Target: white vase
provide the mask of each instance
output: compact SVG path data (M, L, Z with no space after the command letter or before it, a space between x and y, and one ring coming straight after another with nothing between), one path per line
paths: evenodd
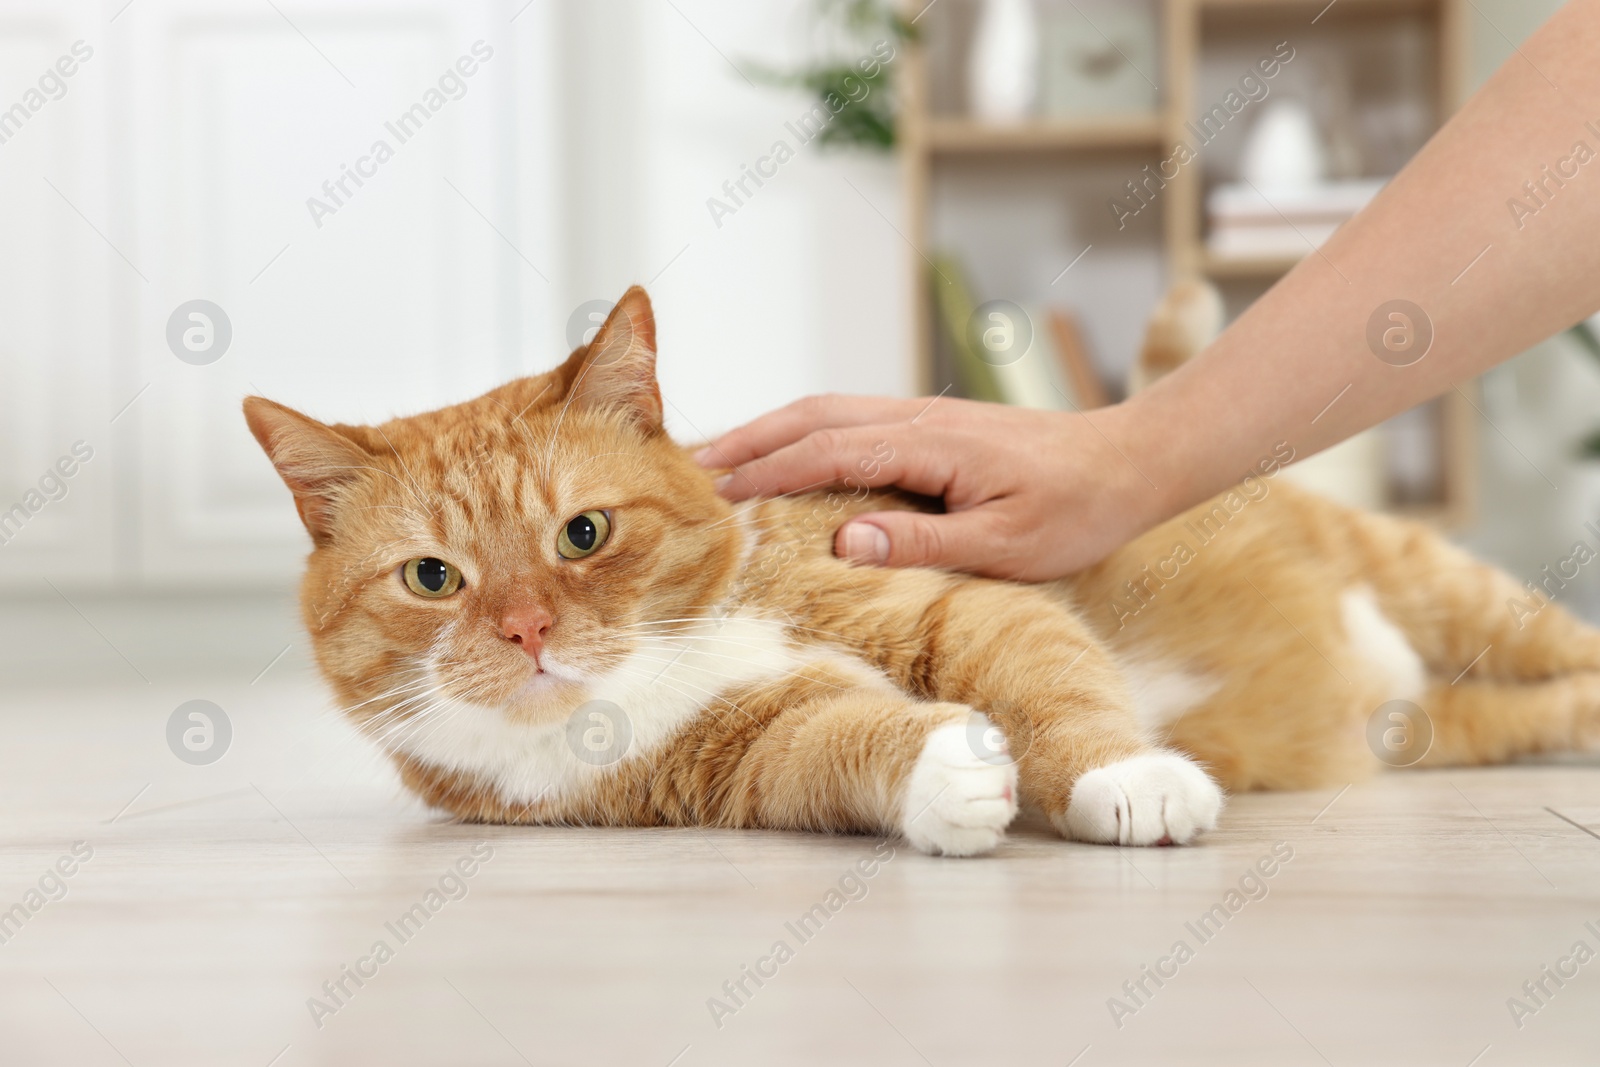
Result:
M1024 121L1033 111L1038 97L1039 31L1032 0L984 0L975 32L968 70L969 109L974 116L987 122L1004 124Z
M1259 189L1301 189L1320 183L1327 175L1327 159L1315 119L1307 106L1296 99L1279 98L1267 103L1251 128L1241 153L1240 175Z

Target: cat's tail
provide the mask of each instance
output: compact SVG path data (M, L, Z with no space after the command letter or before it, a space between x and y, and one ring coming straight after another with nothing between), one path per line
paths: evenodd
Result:
M1426 764L1473 764L1498 762L1522 753L1592 746L1600 742L1600 631L1575 617L1558 602L1582 561L1600 560L1600 546L1574 546L1574 556L1545 568L1536 578L1522 583L1460 550L1423 525L1354 512L1353 535L1381 610L1402 631L1427 668L1427 687L1418 702L1429 717L1434 740Z
M1219 292L1205 281L1187 280L1178 282L1168 290L1148 321L1141 351L1131 371L1127 390L1130 395L1146 387L1196 355L1219 334L1224 324L1224 308Z

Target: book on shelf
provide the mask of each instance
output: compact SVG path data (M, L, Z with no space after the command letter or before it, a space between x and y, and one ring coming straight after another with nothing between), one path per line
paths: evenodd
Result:
M1302 256L1326 241L1334 231L1370 201L1387 178L1328 181L1300 187L1262 190L1247 182L1219 184L1205 198L1209 230L1206 244L1208 252L1220 259L1237 259Z
M1005 402L991 366L978 357L967 340L969 324L976 310L964 273L952 257L941 254L933 259L929 280L944 338L949 347L958 389L962 395L970 399L995 402Z
M1076 317L1069 312L1052 307L1049 312L1050 335L1057 363L1063 380L1069 384L1075 408L1088 409L1106 406L1110 401L1110 397L1090 358Z
M956 383L962 395L971 398L1045 410L1068 410L1100 407L1110 401L1088 355L1074 316L1060 309L1040 306L1020 306L1025 322L994 323L1011 331L1023 329L1029 337L1020 355L999 358L980 352L987 323L974 321L981 306L974 300L964 272L952 256L936 256L930 278L942 336L951 355Z

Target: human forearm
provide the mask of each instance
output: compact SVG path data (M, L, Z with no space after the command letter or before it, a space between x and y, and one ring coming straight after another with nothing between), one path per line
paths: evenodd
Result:
M1579 165L1576 141L1600 153L1600 79L1600 4L1584 0L1562 10L1457 114L1371 204L1240 317L1202 356L1103 418L1120 447L1161 488L1162 510L1177 511L1229 485L1285 440L1302 458L1442 392L1600 308L1600 239L1573 240L1574 233L1600 237L1600 161ZM1375 354L1366 337L1375 312L1397 298L1417 304L1434 332L1430 349L1418 360L1414 349ZM1536 201L1523 187L1529 182L1544 182ZM1531 210L1512 210L1513 198Z

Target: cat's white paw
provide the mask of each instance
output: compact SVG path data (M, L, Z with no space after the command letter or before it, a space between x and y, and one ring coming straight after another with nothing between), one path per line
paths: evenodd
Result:
M1180 754L1154 753L1136 756L1082 774L1074 786L1065 816L1056 825L1066 837L1084 841L1125 845L1186 844L1202 831L1214 829L1223 803L1222 791L1198 765Z
M901 818L901 830L912 846L926 853L968 857L987 852L998 846L1006 827L1017 813L1017 775L1015 763L980 756L972 742L975 730L966 723L952 723L932 730L909 777Z

